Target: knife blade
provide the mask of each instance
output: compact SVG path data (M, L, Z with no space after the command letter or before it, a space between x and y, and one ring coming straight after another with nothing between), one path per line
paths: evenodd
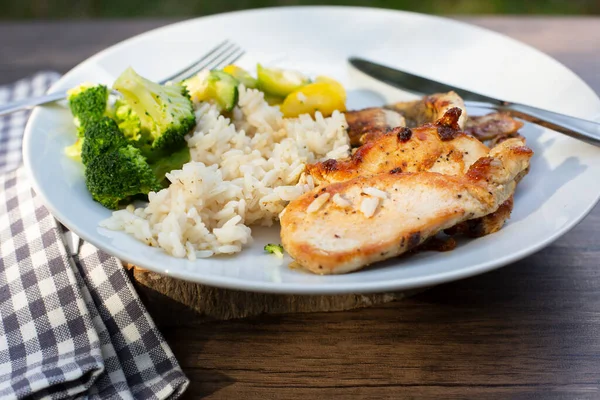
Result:
M522 119L548 128L574 138L600 147L600 123L563 114L523 104L507 102L461 88L439 82L357 57L350 57L349 62L357 69L370 76L391 86L417 94L424 95L454 91L465 101L465 105L477 107L488 108L507 113L513 117Z
M455 91L464 101L473 101L487 103L500 106L507 104L507 102L467 90L439 82L380 64L357 57L349 57L349 63L362 72L378 80L395 87L421 95L436 93L443 93L451 91Z

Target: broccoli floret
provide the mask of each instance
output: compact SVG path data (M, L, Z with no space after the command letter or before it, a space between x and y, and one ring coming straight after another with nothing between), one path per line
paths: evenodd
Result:
M195 117L192 103L185 87L179 84L169 85L160 85L138 75L132 68L127 68L115 82L113 87L122 94L125 102L139 118L141 130L148 132L152 141L152 149L165 149L177 147L185 143L184 136L195 126Z
M82 146L81 157L82 162L85 166L93 159L111 150L127 146L128 142L115 121L107 117L104 117L96 121L89 123L84 134L84 141Z
M153 139L149 132L141 127L140 119L130 106L121 99L118 99L114 105L114 118L118 125L120 130L130 142L130 144L140 149L149 162L153 162L169 155L173 148L163 149L157 149L152 147Z
M65 154L70 158L76 161L82 162L81 161L81 155L84 138L82 137L78 137L76 141L73 145L69 146L64 149Z
M283 257L283 246L279 244L268 244L264 246L264 250L269 253L274 254L279 257Z
M72 89L67 92L67 97L70 109L74 118L74 122L78 129L79 136L83 136L86 126L91 122L100 119L107 113L108 97L108 90L106 86L102 85L96 85L88 83L84 83Z
M130 106L121 99L116 99L114 106L114 118L125 137L132 141L136 141L140 140L142 133L140 119Z
M191 158L189 148L185 146L171 154L158 159L150 165L154 172L154 173L158 180L164 187L168 187L169 183L165 176L170 171L181 169L183 165L189 162Z
M97 157L91 159L85 169L85 178L87 187L94 199L106 207L112 209L116 209L121 201L127 200L132 196L139 194L147 194L151 191L156 191L162 188L149 165L140 150L130 145L110 150Z

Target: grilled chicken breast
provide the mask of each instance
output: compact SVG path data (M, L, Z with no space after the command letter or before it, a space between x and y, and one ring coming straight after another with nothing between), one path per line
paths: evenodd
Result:
M383 132L401 126L406 126L406 122L404 117L396 111L375 107L354 111L349 111L345 113L346 120L348 124L347 130L350 140L350 144L355 147L364 144L362 138L366 133L379 131Z
M386 108L396 111L403 115L409 127L413 127L439 120L448 110L457 107L461 109L462 113L458 123L461 130L464 129L467 119L466 109L463 99L456 93L452 91L446 93L440 93L426 96L419 100L407 102L400 102L388 105Z
M513 118L509 115L505 113L491 113L483 116L470 116L466 123L465 129L465 133L473 136L482 141L490 140L515 134L518 130L522 128L523 123Z
M445 230L444 233L453 236L458 235L462 235L473 238L476 238L484 236L497 232L504 226L505 222L509 219L512 212L514 203L512 194L496 211L482 217L465 221Z
M307 165L306 170L313 178L316 184L322 184L347 181L356 177L371 175L392 171L397 172L414 172L429 171L452 175L464 174L475 161L488 153L489 149L478 140L460 131L460 126L458 122L462 113L461 108L450 108L437 122L426 124L417 128L398 127L388 131L375 131L365 134L363 138L366 142L350 158L343 160L329 160Z
M510 133L501 135L493 138L493 139L488 140L485 142L487 146L492 147L496 146L504 141L505 141L509 139L516 138L524 139L524 137L517 132L513 132L515 133Z
M506 140L470 166L466 174L454 176L434 172L398 173L394 171L368 176L359 176L347 181L319 187L291 202L281 215L281 238L286 251L301 265L315 273L322 274L337 274L353 271L375 262L399 255L415 247L439 232L465 221L482 217L494 212L511 197L516 185L516 179L527 170L533 152L525 146L523 139Z

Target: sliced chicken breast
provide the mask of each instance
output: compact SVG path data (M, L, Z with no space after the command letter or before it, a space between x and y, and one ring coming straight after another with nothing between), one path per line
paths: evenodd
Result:
M509 115L504 113L491 113L483 116L470 116L466 123L465 129L465 133L473 136L482 141L492 140L500 137L504 137L512 135L522 128L523 124L521 121L516 120Z
M448 110L456 107L461 109L462 113L458 123L461 130L464 129L468 118L467 117L466 108L463 99L456 93L452 91L446 93L439 93L426 96L419 100L407 102L399 102L386 106L386 108L396 111L404 116L409 127L413 127L439 120Z
M345 181L360 176L372 175L390 171L399 172L414 172L429 171L452 175L464 174L475 161L488 153L489 149L478 140L461 132L458 122L462 113L461 108L451 108L437 122L427 124L413 129L402 127L395 128L389 131L374 131L367 134L364 138L365 142L350 158L343 160L329 160L308 165L305 171L313 177L316 184L322 184Z
M319 187L291 202L281 215L281 237L285 249L298 263L313 272L320 274L336 274L354 271L372 263L394 257L415 247L439 232L468 220L482 217L494 212L513 195L517 178L527 170L533 152L526 146L523 139L507 139L474 163L464 175L453 176L432 172L398 173L393 171L369 176L360 176L347 181Z
M406 122L403 116L395 111L382 108L368 108L360 110L346 112L345 115L348 125L347 129L351 145L356 147L364 144L362 138L366 133L379 131L384 132L397 127L406 126Z

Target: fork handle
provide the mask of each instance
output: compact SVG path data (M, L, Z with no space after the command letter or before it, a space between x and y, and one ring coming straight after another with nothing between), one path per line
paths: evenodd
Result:
M531 106L515 103L504 102L500 105L492 105L488 103L478 103L475 105L487 108L492 108L496 110L508 113L513 117L519 118L553 130L596 146L600 146L600 123L546 110Z
M0 105L0 116L6 115L15 112L32 108L36 106L60 100L66 98L66 92L57 92L33 98L29 98L9 103L9 104Z

